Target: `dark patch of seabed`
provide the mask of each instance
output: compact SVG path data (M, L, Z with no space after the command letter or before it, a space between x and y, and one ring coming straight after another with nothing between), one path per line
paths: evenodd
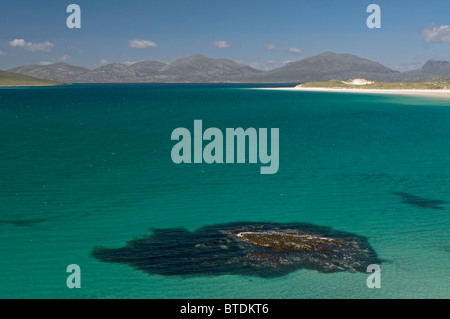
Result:
M445 208L441 205L447 204L447 202L442 200L435 200L421 197L404 192L394 192L394 194L402 198L402 203L408 204L416 207L440 210L444 209Z
M37 224L46 222L50 219L46 218L40 218L38 219L25 219L5 220L0 220L0 224L8 224L13 225L19 227L31 227Z
M152 235L143 238L130 241L125 247L116 249L94 248L92 256L102 261L124 263L136 269L152 274L171 276L203 276L233 274L264 277L274 277L283 276L298 269L311 269L326 273L345 271L358 272L366 272L368 265L381 263L365 237L324 227L303 223L261 223L241 222L206 226L193 232L181 228L165 229L154 229Z

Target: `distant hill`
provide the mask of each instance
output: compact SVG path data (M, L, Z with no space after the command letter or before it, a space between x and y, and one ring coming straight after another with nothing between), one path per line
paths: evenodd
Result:
M421 69L407 72L404 72L402 75L404 81L414 82L435 79L446 76L450 76L450 62L444 61L438 61L430 60L423 65Z
M238 81L245 77L261 73L261 71L254 69L246 65L240 64L228 59L214 59L206 57L202 55L194 55L189 57L177 60L165 66L160 70L160 74L166 81L175 82L179 81L198 82L215 82Z
M352 78L364 78L372 81L393 82L416 82L434 79L444 76L450 76L450 63L445 61L427 61L421 69L402 73L393 70L379 63L350 54L339 54L331 52L326 52L287 64L279 68L269 71L263 71L226 59L213 59L199 54L177 60L168 64L155 61L144 61L129 65L116 63L110 64L91 70L63 63L57 63L43 66L39 65L30 65L14 68L8 71L40 78L68 83L100 83L181 82L240 82L295 83L302 83L318 81L345 80Z
M427 74L434 75L440 77L446 76L450 75L450 62L444 61L436 61L433 60L426 62L421 69L422 72Z
M0 86L43 86L60 85L63 83L52 81L39 79L37 78L19 74L10 72L2 71L0 69Z
M82 75L77 78L75 82L102 83L132 82L136 82L137 77L137 73L131 68L123 64L113 63L114 64L109 64L93 70Z
M161 62L155 61L145 61L136 63L130 65L130 68L135 71L137 76L140 78L144 78L159 75L159 71L167 64Z
M401 73L390 69L376 62L348 54L338 54L331 52L326 52L321 54L298 61L289 63L284 66L257 76L248 78L249 81L278 82L297 82L301 83L313 81L346 80L350 78L364 78L374 80L393 81L399 79Z
M54 63L56 64L44 65L29 65L18 67L8 70L10 72L18 73L43 79L56 81L66 83L71 83L76 81L76 79L91 71L88 69L63 63Z
M153 61L145 61L133 64L129 66L122 64L114 63L103 66L94 70L90 70L61 63L53 64L44 66L36 65L30 65L14 68L8 71L42 78L56 80L68 83L109 83L132 82L222 82L239 81L243 78L263 72L252 68L246 65L240 64L228 59L214 59L206 57L202 55L194 55L189 57L177 60L169 64Z

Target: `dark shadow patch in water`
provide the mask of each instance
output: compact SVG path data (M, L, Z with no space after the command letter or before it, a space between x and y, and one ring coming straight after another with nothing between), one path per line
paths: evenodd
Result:
M443 245L442 248L443 251L450 254L450 245Z
M27 219L7 220L0 220L0 224L8 224L13 225L19 227L31 227L35 225L41 223L46 222L49 220L46 218L40 218L36 219Z
M124 248L112 249L96 247L91 256L105 262L125 263L136 269L152 274L171 276L204 276L233 274L264 277L279 277L300 269L311 269L326 273L345 271L365 273L368 265L381 263L372 247L368 243L365 237L324 227L303 223L262 223L240 222L205 226L191 233L184 228L155 229L152 234L141 239L131 240Z
M394 194L402 198L402 203L408 204L416 207L423 208L441 210L445 209L445 207L441 206L448 203L448 202L441 200L435 200L424 198L404 192L394 192Z

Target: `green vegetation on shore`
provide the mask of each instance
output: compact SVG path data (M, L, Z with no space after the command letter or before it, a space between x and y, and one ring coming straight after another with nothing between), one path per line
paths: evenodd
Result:
M411 82L394 82L390 83L374 81L368 83L363 85L351 84L352 80L347 81L343 81L333 80L325 82L310 82L298 85L297 87L308 88L325 88L348 89L382 89L403 90L401 89L410 90L417 90L421 89L426 90L435 90L450 89L450 77L444 77L439 79L427 81L417 82L409 83Z
M56 81L45 80L33 77L15 73L3 71L0 71L0 86L51 86L60 85L64 84Z

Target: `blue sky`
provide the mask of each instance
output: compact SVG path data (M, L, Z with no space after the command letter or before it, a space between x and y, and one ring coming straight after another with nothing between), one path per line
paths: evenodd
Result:
M17 0L0 3L0 69L8 69L19 65L52 63L61 61L90 68L95 68L110 62L127 63L151 60L167 62L198 53L215 58L227 58L262 69L270 69L280 66L289 61L294 61L326 51L349 53L380 62L392 68L404 70L419 67L428 59L450 60L450 1L446 0L338 0L311 0L281 1L263 0L131 0L127 1L79 0L46 0L32 1ZM381 6L382 29L369 29L366 24L367 17L366 8L371 2ZM66 25L66 7L73 2L81 7L81 29L69 29Z

